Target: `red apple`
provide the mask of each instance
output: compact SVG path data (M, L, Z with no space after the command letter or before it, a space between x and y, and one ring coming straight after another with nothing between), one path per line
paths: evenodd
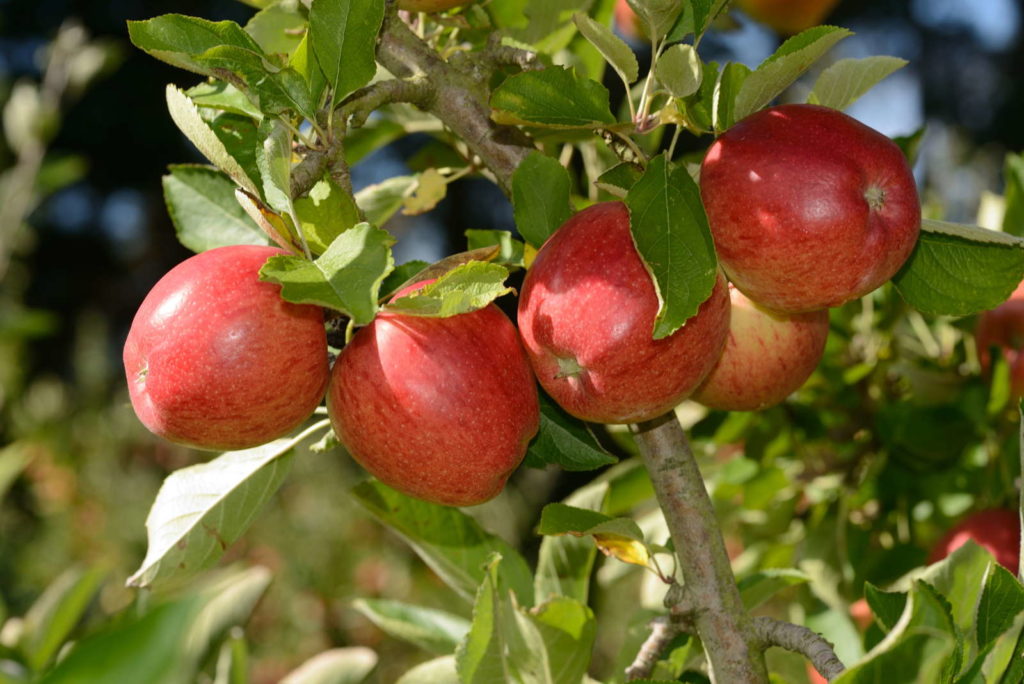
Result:
M645 22L636 13L629 4L627 0L616 0L613 12L616 26L624 37L633 42L649 42L649 33Z
M937 562L950 554L965 543L969 539L991 552L997 562L1016 576L1018 570L1020 543L1020 520L1018 511L1003 509L991 509L971 514L948 531L938 542L933 549L928 560L929 564Z
M783 35L792 35L817 25L826 17L839 0L738 0L737 5L752 18L768 26Z
M709 375L693 395L694 400L713 409L746 411L763 409L780 403L806 381L822 357L829 327L828 310L791 314L777 314L755 304L730 284L731 312L729 332L723 353Z
M1024 395L1024 354L1021 353L1024 348L1024 282L1022 282L1004 303L989 311L982 313L979 317L975 333L980 361L983 373L987 376L991 372L992 356L991 347L999 348L1009 367L1010 373L1011 392L1016 399Z
M793 104L774 107L753 114L730 128L711 145L702 164L700 188L719 258L730 280L751 299L778 312L796 313L836 306L876 289L898 271L915 247L920 227L920 206L912 173L900 149L888 138L839 111L814 105Z
M495 305L447 318L426 318L384 311L369 325L360 330L342 351L334 367L328 394L328 408L336 433L355 460L384 483L411 496L444 505L467 506L482 503L496 496L522 459L539 426L539 406L535 382L515 328ZM396 298L411 290L406 287Z
M124 347L123 358L132 405L139 418L152 432L171 441L202 449L229 450L258 446L288 433L311 415L324 396L328 378L327 345L321 308L289 303L280 298L280 286L258 280L258 271L270 256L286 253L280 249L261 246L227 246L197 254L174 267L150 291L135 316Z
M621 201L593 205L573 216L544 243L524 280L519 305L518 318L522 337L537 377L546 391L568 412L585 420L603 423L628 423L652 419L671 409L689 395L708 374L722 350L728 328L729 304L726 283L722 277L695 316L669 337L658 340L651 338L659 304L652 280L636 250L630 231L628 210Z

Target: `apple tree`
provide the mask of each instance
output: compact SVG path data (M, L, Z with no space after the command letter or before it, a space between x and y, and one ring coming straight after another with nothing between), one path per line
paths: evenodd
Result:
M449 3L354 0L249 0L258 9L246 25L175 14L128 24L134 46L189 73L165 89L170 117L210 164L171 165L163 189L180 241L198 254L167 275L137 316L124 357L138 417L159 435L203 449L234 449L169 475L151 509L147 555L129 585L155 589L214 565L281 485L294 458L354 458L373 476L348 493L374 518L404 538L455 595L472 603L472 620L404 603L363 601L359 609L383 629L438 656L403 675L401 682L803 681L806 662L829 681L1016 682L1022 677L1024 587L976 543L961 546L932 564L913 552L914 524L936 508L914 489L915 480L942 476L943 458L970 460L969 481L942 480L947 487L990 492L970 503L1014 508L1015 441L1006 363L990 360L992 383L940 380L977 350L962 319L1004 302L1024 276L1024 241L1014 235L923 217L911 169L915 138L893 142L840 112L904 61L883 56L820 62L850 31L834 26L814 26L786 40L757 68L702 60L699 43L729 12L726 0L629 1L650 43L649 67L610 29L614 2L499 0L449 9ZM453 182L471 174L493 182L511 200L516 232L470 231L464 250L435 263L395 263L387 221L398 212L429 212ZM492 499L518 465L600 473L562 501L548 502L534 517L540 544L535 563L460 508ZM618 655L598 654L597 632L610 629L590 587L599 549L610 567L645 567L653 597L629 618L650 626L617 643ZM354 192L351 170L364 156L414 131L430 134L436 153L415 172ZM863 638L846 609L863 594L873 619ZM723 533L730 520L747 530L739 553ZM517 297L518 330L494 302ZM771 536L794 539L789 551L759 552ZM613 103L607 84L618 79L625 95ZM786 601L806 589L810 610ZM874 544L873 567L857 561Z

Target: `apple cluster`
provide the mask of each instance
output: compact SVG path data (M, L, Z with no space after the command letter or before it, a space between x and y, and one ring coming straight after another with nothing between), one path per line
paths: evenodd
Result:
M754 411L780 402L806 381L820 359L828 332L828 308L867 293L892 276L908 256L918 236L920 212L913 178L900 150L884 136L837 111L809 105L785 105L754 114L727 131L710 148L702 165L700 189L721 266L713 291L687 323L666 338L652 338L660 300L634 243L626 204L602 202L576 213L543 244L527 273L518 304L518 329L495 305L445 318L421 317L386 308L352 337L330 369L322 309L283 301L277 285L259 280L259 268L280 249L256 246L221 247L193 256L167 273L149 293L135 317L124 348L124 362L132 403L142 423L170 441L204 449L245 449L282 437L308 418L325 397L334 430L351 455L381 481L411 495L446 505L474 505L494 497L523 458L540 422L536 380L559 405L576 417L597 423L637 423L657 418L690 396L712 408ZM396 294L401 297L426 284L422 281Z

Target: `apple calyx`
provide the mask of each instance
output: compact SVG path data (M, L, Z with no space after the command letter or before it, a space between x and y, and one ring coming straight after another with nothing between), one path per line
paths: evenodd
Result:
M870 185L864 193L864 197L871 209L875 211L880 211L885 205L886 193L884 189L877 185Z
M560 379L576 377L584 373L587 369L580 364L576 358L572 356L564 357L556 355L555 359L558 365L558 371L555 375L555 378Z

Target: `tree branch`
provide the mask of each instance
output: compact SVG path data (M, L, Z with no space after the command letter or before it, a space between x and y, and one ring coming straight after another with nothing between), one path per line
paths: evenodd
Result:
M821 675L830 681L839 676L845 670L844 666L835 653L831 644L820 635L805 627L766 617L754 618L754 627L757 634L766 646L775 646L804 655Z
M691 619L702 641L712 680L717 684L765 684L768 680L761 640L743 606L710 498L686 437L672 412L660 418L633 426L633 432L651 478L659 504L665 515L678 558L685 585L685 594L692 609Z
M632 680L650 677L660 656L680 631L680 628L667 617L662 616L655 618L650 622L651 632L639 650L632 664L625 669L626 680Z

